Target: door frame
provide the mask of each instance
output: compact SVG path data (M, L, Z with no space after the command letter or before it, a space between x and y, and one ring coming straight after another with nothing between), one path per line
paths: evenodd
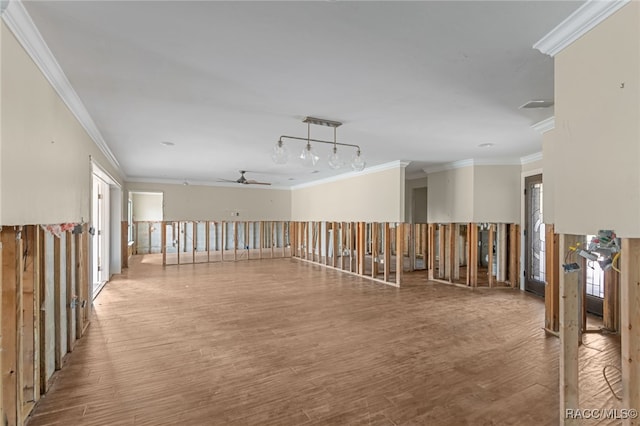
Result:
M533 280L529 278L529 273L527 272L530 268L530 249L532 242L532 230L529 222L530 212L530 195L527 191L531 185L538 184L543 184L543 177L541 172L524 177L524 186L523 190L524 204L523 238L524 242L524 248L523 255L524 259L523 268L524 272L523 277L523 282L524 290L530 292L539 296L544 297L546 282ZM545 262L544 256L540 262ZM542 205L544 205L543 198L541 199ZM544 197L544 185L543 188L543 192L542 197ZM541 222L544 223L544 218Z

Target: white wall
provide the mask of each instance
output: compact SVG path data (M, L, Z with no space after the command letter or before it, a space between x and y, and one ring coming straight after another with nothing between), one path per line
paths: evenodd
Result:
M556 188L555 181L555 163L556 155L554 151L557 143L554 139L555 135L555 130L549 130L543 134L543 158L542 162L543 176L543 220L545 224L555 224L555 213L554 215L555 205Z
M468 223L473 221L473 209L474 175L473 166L435 172L428 175L428 198L427 205L429 222L436 223Z
M611 16L555 56L555 144L553 150L555 161L554 173L555 201L554 215L556 232L567 234L589 234L601 229L614 229L620 237L640 238L640 126L640 1L628 3Z
M397 162L381 169L372 168L347 178L293 189L292 194L292 211L291 216L294 221L364 221L373 222L405 222L405 189L404 163Z
M486 222L509 223L519 223L520 219L521 187L521 173L522 167L518 165L498 165L486 166L478 165L474 167L473 190L473 222L481 223Z
M163 193L131 193L131 197L133 205L133 221L163 221Z
M428 178L426 177L405 180L405 223L425 223L428 221L427 206L427 194Z
M291 190L256 188L246 185L239 185L235 187L183 185L152 183L139 183L129 182L126 187L128 191L137 192L162 192L164 197L164 220L168 221L189 220L252 221L289 221L291 214ZM239 216L232 215L239 212Z
M0 204L1 225L40 224L89 221L91 209L91 157L118 180L122 179L119 171L115 170L63 102L49 83L3 22L1 26L2 47L1 52L2 73L1 78L1 116L0 193L2 197Z

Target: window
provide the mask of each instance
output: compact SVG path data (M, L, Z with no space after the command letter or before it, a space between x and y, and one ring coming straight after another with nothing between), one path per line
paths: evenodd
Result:
M586 291L587 295L588 295L600 298L604 298L604 272L597 261L587 261L586 276ZM591 241L594 235L587 235L587 241Z

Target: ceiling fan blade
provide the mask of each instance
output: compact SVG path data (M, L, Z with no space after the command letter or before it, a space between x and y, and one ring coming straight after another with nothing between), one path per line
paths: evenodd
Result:
M254 180L248 180L244 183L249 184L266 185L271 185L271 183L265 182L261 182Z
M218 181L219 182L238 183L237 182L236 180L232 180L219 178Z

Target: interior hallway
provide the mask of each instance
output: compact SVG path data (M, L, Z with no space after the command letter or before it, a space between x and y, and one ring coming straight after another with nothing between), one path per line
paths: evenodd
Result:
M407 274L407 284L399 289L292 259L173 266L164 268L155 264L154 255L134 257L127 272L110 282L95 301L95 311L86 338L81 339L28 421L30 426L56 424L60 425L371 424L488 425L492 424L555 425L558 420L558 340L543 333L544 302L515 290L468 289L423 281L424 273ZM588 334L581 349L581 406L587 408L619 408L601 376L604 364L619 365L619 337Z

